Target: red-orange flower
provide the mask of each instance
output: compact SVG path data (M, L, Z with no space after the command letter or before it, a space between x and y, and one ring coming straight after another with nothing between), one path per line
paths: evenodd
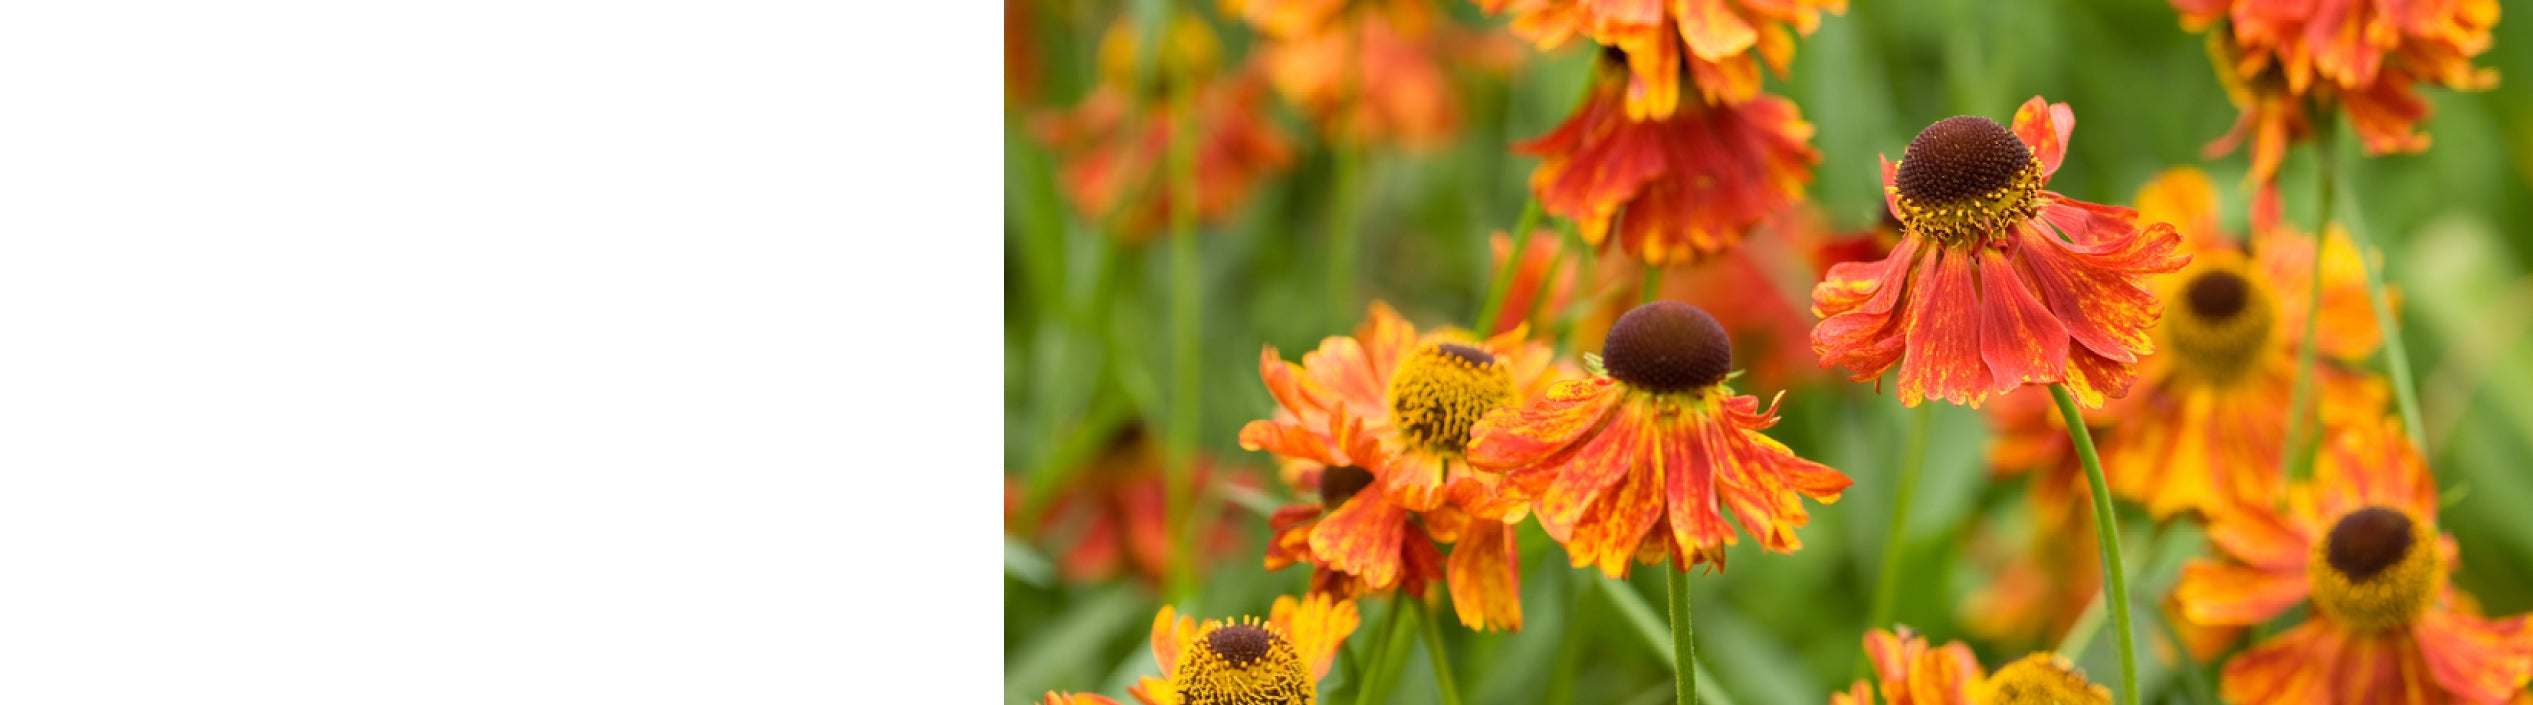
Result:
M1317 682L1326 675L1344 641L1361 622L1354 602L1315 594L1305 598L1278 597L1264 623L1253 617L1233 622L1210 620L1200 624L1192 617L1177 617L1173 608L1164 606L1155 619L1150 641L1162 676L1142 678L1129 692L1146 705L1208 705L1220 703L1317 703Z
M1578 34L1625 52L1629 62L1624 114L1635 119L1666 119L1682 108L1683 83L1694 84L1699 102L1709 105L1741 103L1758 97L1760 61L1782 78L1793 56L1796 34L1807 36L1818 26L1821 11L1843 14L1847 0L1476 0L1490 14L1513 12L1512 31L1543 49L1554 49Z
M1815 320L1802 302L1804 283L1816 280L1833 264L1854 259L1878 259L1887 248L1879 228L1853 233L1832 233L1823 215L1808 207L1783 210L1763 221L1741 245L1697 264L1663 269L1657 285L1657 298L1685 302L1710 312L1732 337L1737 359L1746 360L1750 378L1774 387L1827 378L1816 366L1807 339ZM1577 349L1597 349L1608 326L1638 303L1646 265L1623 258L1601 258L1591 280L1592 306L1576 325L1573 343Z
M1445 143L1457 126L1461 107L1445 65L1474 66L1493 71L1507 70L1518 58L1519 47L1502 46L1512 40L1497 34L1480 35L1462 30L1438 12L1431 2L1410 0L1224 0L1225 12L1240 16L1264 35L1257 51L1277 92L1300 106L1322 131L1350 144L1398 142L1411 148L1430 149Z
M2222 691L2229 701L2244 703L2503 703L2517 697L2533 677L2533 625L2525 615L2495 620L2480 618L2446 579L2458 556L2453 540L2437 531L2438 502L2433 481L2396 421L2353 425L2337 435L2319 463L2312 481L2288 488L2284 509L2253 506L2211 518L2208 535L2225 561L2193 560L2176 591L2190 621L2215 625L2255 625L2273 619L2298 603L2311 601L2305 622L2252 647L2225 667Z
M1761 411L1754 396L1736 396L1724 383L1731 368L1730 340L1713 317L1688 304L1660 300L1631 311L1612 327L1593 376L1556 383L1537 403L1492 412L1477 422L1468 451L1469 463L1503 474L1520 496L1536 498L1535 511L1547 533L1566 546L1574 566L1597 566L1610 576L1624 576L1633 557L1649 564L1669 559L1679 571L1711 560L1719 570L1737 534L1720 510L1729 505L1740 523L1769 551L1790 552L1802 546L1794 531L1809 521L1801 496L1832 503L1852 480L1825 466L1802 458L1760 432L1777 422L1774 404Z
M1113 25L1101 46L1102 82L1071 109L1040 114L1031 121L1032 133L1060 159L1059 182L1063 195L1084 217L1113 226L1115 234L1131 243L1146 241L1166 224L1180 197L1170 186L1168 164L1173 131L1182 123L1193 126L1194 209L1200 222L1220 219L1231 212L1262 179L1290 167L1294 158L1286 137L1263 116L1264 80L1254 67L1215 77L1219 48L1201 20L1182 16L1166 36L1153 86L1135 81L1136 49L1130 22ZM1186 115L1174 115L1173 104L1184 104Z
M1385 304L1376 302L1354 337L1329 337L1298 365L1284 361L1271 345L1261 353L1261 376L1280 405L1277 418L1250 422L1241 432L1242 446L1301 461L1322 502L1285 507L1270 520L1276 532L1266 561L1270 570L1303 561L1315 565L1314 591L1346 596L1401 587L1420 595L1425 584L1444 576L1463 623L1476 628L1520 628L1518 573L1513 526L1525 516L1524 503L1502 492L1496 477L1471 471L1464 456L1471 428L1481 414L1538 396L1553 355L1544 343L1526 342L1523 328L1480 341L1454 329L1422 334ZM1433 543L1455 544L1446 566Z
M2491 30L2499 16L2498 0L2438 0L2418 2L2376 2L2293 0L2171 0L2182 15L2183 26L2193 31L2211 30L2210 47L2221 81L2242 114L2230 132L2208 146L2212 156L2231 151L2247 138L2253 142L2251 180L2271 182L2288 143L2311 134L2310 108L2328 109L2334 100L2345 107L2368 154L2423 151L2429 143L2415 128L2428 115L2429 105L2415 93L2418 82L2426 82L2461 90L2486 90L2498 81L2495 70L2474 67L2470 60L2491 46Z
M1112 440L1109 447L1064 485L1054 489L1028 527L1011 526L1019 519L1020 486L1007 482L1005 522L1013 530L1027 528L1029 540L1051 550L1061 577L1074 582L1104 581L1128 570L1151 585L1159 583L1168 567L1171 537L1166 529L1167 476L1158 450L1139 429L1130 428ZM1242 541L1235 522L1243 517L1238 509L1227 507L1211 525L1215 528L1188 555L1198 567L1236 550ZM1227 475L1232 483L1255 487L1254 477L1236 468L1229 472L1202 455L1194 461L1188 484L1201 490Z
M2280 410L2292 404L2316 247L2314 239L2280 226L2256 231L2248 252L2217 231L2214 186L2196 169L2168 170L2139 192L2140 215L2177 224L2193 263L2160 283L2159 298L2176 303L2150 331L2160 353L2140 363L2138 392L2098 437L2113 494L2144 503L2159 519L2184 510L2218 514L2240 504L2271 504L2282 490L2281 454L2289 413L2243 413L2247 409ZM2383 384L2356 369L2380 344L2357 250L2336 231L2321 249L2325 282L2315 381L2324 427L2376 420L2389 396Z
M2012 132L1985 117L1961 116L1938 121L1913 139L1899 165L1883 162L1887 206L1906 229L1890 256L1878 262L1838 264L1813 291L1814 313L1824 318L1811 337L1822 366L1843 365L1861 382L1899 365L1899 398L1909 407L1931 397L1976 407L1989 395L2024 385L2063 383L2085 406L2100 407L2106 397L2125 396L2139 358L2155 350L2145 330L2162 315L2162 306L2143 285L2145 274L2173 272L2188 262L2170 225L2159 222L2141 229L2132 209L2081 202L2043 189L2062 161L2075 122L2071 108L2035 97L2018 109Z
M1598 64L1589 95L1570 118L1552 132L1514 148L1543 160L1530 179L1533 190L1546 212L1575 221L1585 241L1604 246L1615 230L1619 247L1631 256L1655 266L1686 263L1717 254L1739 241L1749 228L1800 199L1819 155L1808 143L1814 131L1791 101L1765 94L1731 104L1685 106L1656 118L1628 114L1626 58L1610 49Z
M2067 660L2050 653L2032 653L1999 669L1993 676L1985 672L1970 649L1958 640L1932 648L1924 638L1903 625L1894 632L1874 630L1867 633L1863 644L1879 681L1882 701L1891 705L2108 705L2111 696L2107 689L2092 683ZM1846 691L1831 694L1830 705L1874 705L1873 691L1867 681L1859 679Z

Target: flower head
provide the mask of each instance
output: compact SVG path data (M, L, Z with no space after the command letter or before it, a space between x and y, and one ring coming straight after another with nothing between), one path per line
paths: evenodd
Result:
M1725 383L1731 368L1730 340L1712 316L1688 304L1658 300L1627 313L1610 330L1595 375L1556 383L1539 401L1490 413L1477 423L1467 454L1470 464L1501 473L1519 496L1536 498L1534 509L1547 533L1565 545L1575 566L1597 566L1611 576L1624 576L1632 558L1651 564L1669 558L1679 571L1710 560L1721 569L1725 547L1738 539L1720 510L1729 505L1741 524L1768 550L1788 553L1802 546L1794 531L1809 521L1800 496L1831 503L1853 482L1833 469L1801 458L1760 431L1776 423L1775 405L1762 412L1755 397L1734 395Z
M2460 90L2484 90L2496 85L2496 71L2472 66L2472 58L2488 49L2499 12L2498 0L2447 0L2405 3L2319 2L2292 0L2173 0L2187 29L2210 31L2209 46L2219 77L2241 115L2231 130L2207 147L2212 156L2229 152L2248 140L2252 143L2252 182L2272 182L2289 143L2312 135L2312 110L2329 110L2334 101L2345 108L2368 154L2421 151L2430 143L2416 128L2428 116L2429 105L2415 93L2418 83L2430 83Z
M1795 34L1807 36L1818 26L1821 12L1844 13L1847 0L1623 0L1616 2L1588 0L1476 0L1490 14L1513 13L1512 31L1543 49L1552 49L1579 35L1626 52L1625 115L1640 120L1668 118L1681 109L1685 90L1694 88L1696 100L1710 106L1745 102L1758 97L1760 62L1782 78L1793 56Z
M2501 703L2518 694L2533 677L2533 624L2524 616L2493 620L2480 618L2446 580L2457 555L2452 539L2437 532L2437 499L2434 484L2395 420L2349 426L2334 438L2310 482L2289 487L2283 509L2253 506L2211 518L2208 534L2224 561L2193 560L2176 591L2188 620L2208 625L2250 625L2264 623L2303 601L2313 606L2303 623L2250 648L2226 666L2222 688L2228 701L2248 703Z
M2244 503L2271 503L2281 490L2280 453L2285 442L2286 414L2240 414L2243 409L2283 409L2292 405L2314 256L2324 257L2325 295L2317 346L2323 363L2316 367L2323 428L2377 419L2389 395L2382 384L2355 370L2380 344L2355 248L2337 231L2317 249L2314 239L2280 226L2261 229L2245 249L2216 231L2213 187L2196 169L2168 170L2139 192L2141 213L2177 224L2194 261L2176 275L2160 281L2159 298L2175 303L2149 332L2161 353L2139 364L2141 385L2100 435L2106 472L2115 494L2142 502L2159 518L2183 511L2222 512Z
M1243 448L1269 451L1302 464L1321 501L1285 507L1269 520L1276 533L1266 561L1270 570L1305 561L1315 566L1314 591L1344 596L1402 588L1420 596L1428 583L1446 577L1463 622L1473 627L1518 629L1520 622L1512 524L1527 514L1523 503L1505 493L1495 477L1471 471L1466 456L1471 427L1487 412L1538 396L1553 355L1545 344L1526 341L1526 327L1479 341L1453 329L1422 334L1385 304L1374 303L1369 320L1351 337L1329 337L1298 365L1285 361L1271 345L1261 353L1261 376L1280 405L1276 418L1250 422L1240 433ZM1455 544L1446 567L1435 542Z
M1624 58L1614 50L1603 54L1587 97L1572 116L1550 133L1516 146L1516 151L1542 158L1530 181L1545 211L1575 221L1585 241L1602 246L1615 234L1619 247L1636 259L1657 266L1691 262L1717 254L1739 241L1750 227L1799 200L1819 154L1808 144L1814 130L1789 100L1757 94L1748 100L1709 106L1690 105L1654 118L1629 114Z
M1261 179L1292 166L1293 155L1287 138L1262 116L1263 80L1254 68L1217 76L1221 49L1202 20L1182 15L1166 35L1149 82L1137 79L1138 51L1131 22L1121 20L1110 28L1100 47L1101 82L1073 108L1036 115L1029 128L1059 159L1059 184L1065 198L1085 217L1110 225L1127 242L1144 242L1163 227L1181 195L1172 192L1167 168L1173 133L1182 123L1193 128L1194 208L1200 220L1214 221L1230 213ZM1185 106L1185 115L1174 115L1174 104Z
M1310 705L1318 701L1317 682L1326 674L1338 649L1361 621L1352 600L1335 600L1323 594L1304 598L1278 597L1266 622L1250 617L1235 621L1208 620L1200 625L1193 617L1179 617L1166 605L1156 616L1150 643L1163 675L1145 678L1129 691L1146 705Z
M1457 126L1462 105L1445 66L1473 66L1496 74L1511 69L1520 51L1507 36L1467 32L1443 16L1432 3L1404 0L1226 0L1225 11L1240 16L1263 34L1257 51L1277 92L1300 107L1322 131L1348 143L1399 143L1412 149L1431 149L1445 143Z
M1882 701L1891 705L2109 705L2111 695L2105 687L2091 683L2069 660L2051 653L2032 653L1988 675L1967 646L1957 640L1936 648L1905 625L1893 631L1874 630L1865 635L1864 646L1879 682ZM1857 680L1847 691L1831 694L1831 705L1874 705L1873 691L1865 680Z
M2023 384L2063 384L2088 407L2126 394L2139 358L2155 350L2145 331L2162 313L2162 306L2143 285L2145 274L2174 272L2188 261L2171 226L2160 222L2140 229L2135 211L2073 200L2043 188L2061 163L2075 121L2070 108L2034 97L2017 112L2013 129L1971 115L1941 120L1917 135L1898 164L1884 163L1886 204L1905 229L1898 245L1880 262L1838 264L1813 291L1814 313L1824 319L1812 332L1812 346L1822 366L1843 365L1861 382L1899 365L1899 397L1909 407L1931 397L1973 406Z

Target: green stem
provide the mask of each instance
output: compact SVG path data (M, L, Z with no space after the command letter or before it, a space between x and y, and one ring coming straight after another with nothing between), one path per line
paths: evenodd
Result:
M2280 459L2284 476L2291 480L2310 474L2303 457L2305 423L2314 400L2315 371L2318 358L2318 331L2323 291L2323 257L2335 191L2335 144L2331 139L2336 121L2336 112L2326 112L2327 117L2320 121L2314 145L2317 164L2320 175L2317 215L2312 229L2315 244L2308 294L2308 303L2298 355L2298 366L2291 397Z
M1905 534L1913 493L1923 466L1931 426L1930 413L1908 409L1909 425L1895 489L1892 509L1885 535L1886 542L1878 577L1878 583L1869 614L1867 629L1885 628L1892 616L1905 544Z
M2077 450L2089 483L2099 546L2104 561L2106 578L2104 602L2111 612L2120 652L2122 687L2118 694L2123 705L2137 705L2139 697L2133 626L2126 578L2125 557L2121 550L2118 529L2107 485L2096 450L2078 407L2063 385L2051 385L2051 392Z
M1668 577L1668 600L1671 620L1678 702L1682 705L1695 705L1699 702L1697 696L1696 671L1694 661L1694 642L1686 571L1664 565L1664 571Z
M1481 336L1493 334L1515 271L1526 250L1542 212L1538 201L1534 198L1527 203L1517 222L1510 251L1504 262L1496 268L1485 300L1475 327ZM1534 292L1534 304L1545 292Z
M1183 91L1175 99L1174 121L1169 148L1170 185L1172 192L1170 251L1172 282L1171 310L1174 382L1168 431L1167 476L1168 483L1165 516L1171 536L1169 595L1174 602L1186 597L1195 589L1188 519L1191 514L1192 467L1199 415L1198 399L1201 283L1195 237L1197 186L1194 170L1194 129L1192 97Z
M1461 699L1440 628L1440 621L1437 617L1431 603L1419 601L1419 619L1427 649L1438 684L1443 705L1461 705Z
M1565 570L1558 572L1566 576L1572 602L1571 611L1564 621L1560 644L1542 703L1572 703L1573 688L1583 647L1593 576L1582 571Z
M1335 144L1332 156L1331 205L1329 210L1330 262L1328 289L1333 321L1341 327L1359 313L1355 303L1355 287L1358 270L1357 255L1359 237L1356 229L1358 196L1356 184L1359 156L1341 144Z
M1640 290L1640 304L1652 302L1657 298L1663 271L1660 267L1647 264Z
M1413 637L1405 636L1407 613L1412 610L1406 603L1413 598L1402 592L1393 597L1387 624L1375 653L1372 669L1362 681L1356 702L1360 705L1375 705L1385 701L1394 685L1396 674L1404 665L1408 643Z
M2382 252L2376 248L2367 234L2357 204L2350 198L2344 218L2352 238L2359 249L2368 290L2368 295L2378 327L2382 331L2383 343L2394 384L2394 390L2405 428L2414 447L2423 459L2429 457L2424 427L2410 364L2391 301L2385 288Z

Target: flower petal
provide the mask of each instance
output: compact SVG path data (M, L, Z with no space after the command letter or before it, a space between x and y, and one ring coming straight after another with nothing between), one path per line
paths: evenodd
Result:
M2279 573L2243 565L2194 559L2186 565L2176 593L2190 622L2207 625L2251 625L2263 623L2306 599L2310 588L2303 572Z
M2485 620L2448 610L2430 610L2411 628L2427 670L2440 688L2469 702L2498 703L2523 690L2529 680L2533 680L2533 626L2524 615L2498 620Z
M2309 620L2253 647L2234 658L2224 669L2221 691L2224 700L2235 703L2284 705L2337 702L2332 674L2339 670L2342 648L2347 637L2326 620Z
M1613 413L1609 421L1573 453L1564 455L1555 476L1540 495L1537 512L1543 522L1553 528L1573 526L1610 488L1617 486L1641 464L1646 465L1653 449L1653 433L1638 404L1627 404Z
M1981 248L1978 267L1982 289L1980 342L1981 354L1995 383L1992 391L2002 394L2026 383L2049 384L2063 380L2069 338L2065 327L2032 295L2000 251Z
M1914 407L1926 398L1941 398L1956 404L1975 406L1985 398L1990 384L1989 372L1979 350L1979 306L1972 258L1965 253L1939 248L1922 264L1915 280L1923 288L1908 297L1904 326L1906 331L1906 354L1901 364L1898 395L1904 406Z
M1388 589L1396 585L1401 573L1401 552L1408 528L1409 511L1392 502L1381 482L1368 485L1320 521L1311 533L1310 546L1314 555L1330 568L1361 577L1377 590Z
M1723 547L1736 542L1735 529L1722 517L1717 486L1718 468L1730 462L1730 450L1701 422L1687 432L1670 439L1659 456L1666 482L1668 513L1667 522L1677 549L1685 556L1704 557L1710 551L1720 557Z
M1663 512L1663 483L1660 468L1648 459L1660 450L1661 438L1634 438L1611 444L1621 452L1609 466L1617 468L1621 481L1608 492L1597 493L1573 524L1571 537L1565 544L1576 568L1595 564L1611 578L1625 578L1630 561ZM1639 423L1614 423L1611 431L1627 430L1633 432L1644 427Z
M1352 599L1335 599L1326 594L1314 593L1298 600L1291 595L1279 596L1271 606L1269 624L1292 642L1303 659L1310 664L1313 680L1325 677L1339 648L1361 622L1357 606Z
M1673 12L1678 18L1681 38L1696 57L1706 61L1718 61L1741 53L1755 44L1758 38L1755 28L1731 9L1724 0L1673 0Z
M2034 96L2018 109L2013 121L2013 130L2032 150L2034 155L2042 164L2044 182L2057 171L2063 161L2075 120L2070 107L2066 103L2049 104L2041 96Z
M1518 633L1522 625L1516 532L1503 522L1479 520L1471 523L1448 557L1448 583L1455 611L1463 625L1478 630L1502 629Z

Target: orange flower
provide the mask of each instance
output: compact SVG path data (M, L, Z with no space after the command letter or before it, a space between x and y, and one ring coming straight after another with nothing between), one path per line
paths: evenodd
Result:
M1224 0L1225 12L1242 17L1265 36L1258 52L1277 91L1297 104L1326 132L1348 143L1398 142L1415 149L1430 149L1445 144L1459 121L1459 101L1444 65L1475 65L1498 72L1510 69L1519 49L1493 45L1510 40L1494 34L1481 35L1465 32L1438 14L1432 3L1396 0Z
M1352 600L1335 600L1320 594L1298 600L1291 596L1277 597L1268 620L1262 623L1253 617L1234 622L1209 620L1201 624L1191 617L1179 617L1167 605L1156 615L1151 638L1154 656L1163 674L1158 678L1146 676L1129 693L1147 705L1186 705L1317 702L1317 681L1326 675L1340 646L1361 622Z
M2165 352L2140 363L2141 390L2099 437L2107 476L2115 494L2144 503L2159 519L2187 509L2215 514L2245 503L2270 504L2282 489L2281 456L2288 418L2280 413L2242 413L2248 409L2285 409L2292 403L2315 251L2314 240L2279 226L2258 232L2249 254L2216 232L2215 189L2199 170L2184 168L2167 171L2139 192L2140 214L2179 225L2194 262L2160 285L2159 298L2177 303L2151 331L2155 347ZM2325 426L2374 420L2388 397L2383 385L2355 370L2380 344L2358 254L2342 233L2336 233L2322 249L2325 292L2317 346L2324 362L2315 368Z
M1818 26L1821 11L1843 15L1847 0L1481 0L1476 0L1490 15L1513 12L1512 31L1543 49L1554 49L1578 34L1626 53L1630 71L1626 86L1625 114L1632 119L1666 119L1680 109L1684 66L1704 105L1744 103L1759 96L1759 61L1782 78L1793 55L1795 34L1807 36Z
M1168 569L1170 538L1166 525L1167 478L1159 452L1139 428L1128 428L1110 442L1110 447L1064 486L1057 488L1029 527L1031 540L1051 549L1062 577L1074 583L1104 582L1126 568L1148 583L1158 585ZM1190 554L1198 567L1236 550L1242 542L1237 523L1245 517L1238 508L1226 507L1208 537ZM1199 456L1194 463L1189 482L1196 488L1208 488L1223 471L1211 459ZM1006 483L1006 526L1018 519L1019 486ZM1229 471L1231 483L1255 487L1255 480L1244 470Z
M2472 66L2471 58L2487 50L2499 12L2498 0L2444 0L2408 3L2294 0L2173 0L2186 28L2198 32L2224 21L2210 36L2210 52L2229 95L2242 114L2230 132L2208 146L2211 156L2230 152L2247 138L2253 142L2251 180L2271 183L2289 142L2309 136L2312 130L2307 106L2344 105L2368 154L2422 151L2429 143L2415 128L2429 113L2429 105L2416 94L2416 85L2423 81L2459 90L2484 90L2496 85L2497 72Z
M1879 229L1852 233L1832 233L1823 215L1807 207L1780 211L1760 224L1755 232L1763 234L1704 262L1662 270L1656 298L1685 302L1710 312L1733 338L1737 359L1749 360L1748 372L1757 380L1775 387L1826 377L1814 363L1807 339L1814 320L1801 301L1801 283L1816 280L1834 262L1881 256ZM1579 323L1573 342L1577 349L1600 348L1606 327L1638 303L1645 265L1622 258L1602 258L1592 280L1594 305Z
M1299 365L1284 361L1271 345L1261 353L1261 376L1281 407L1276 418L1251 422L1241 430L1241 446L1301 461L1321 503L1286 506L1270 519L1275 532L1266 562L1270 570L1305 561L1317 567L1313 591L1347 596L1402 587L1417 595L1444 570L1460 618L1472 628L1520 628L1516 540L1512 527L1527 514L1522 502L1502 492L1495 477L1470 471L1465 455L1471 427L1482 413L1535 398L1543 388L1553 352L1543 343L1525 342L1525 327L1478 342L1454 329L1422 334L1385 304L1377 302L1354 337L1329 337ZM1456 544L1447 566L1441 566L1435 541Z
M2032 653L1998 670L1993 676L1986 673L1968 647L1957 640L1932 649L1925 639L1906 626L1897 626L1896 633L1877 630L1867 632L1863 643L1879 680L1883 701L1892 705L2109 705L2110 691L2091 682L2067 660L2049 653ZM1873 690L1860 678L1845 692L1831 694L1831 705L1873 705Z
M1765 95L1725 105L1687 107L1652 118L1634 116L1624 107L1627 84L1623 54L1605 50L1587 97L1574 114L1552 132L1514 148L1543 160L1530 179L1533 190L1546 212L1575 221L1585 241L1604 246L1615 228L1619 244L1629 255L1656 267L1691 262L1723 252L1763 219L1799 200L1819 156L1808 143L1814 131L1791 101Z
M2394 419L2344 428L2318 463L2313 481L2289 487L2283 511L2256 505L2211 518L2208 535L2225 561L2193 560L2176 591L2191 622L2245 626L2263 623L2310 599L2313 607L2302 624L2274 636L2236 657L2224 670L2222 693L2230 701L2244 703L2503 703L2516 696L2533 677L2533 626L2524 615L2489 621L2474 614L2467 599L2446 582L2458 555L2452 538L2437 532L2437 493L2427 470Z
M1883 163L1887 207L1904 224L1904 235L1890 256L1879 262L1838 264L1813 291L1814 313L1825 319L1813 330L1812 343L1822 366L1843 365L1861 382L1900 365L1899 398L1909 407L1931 397L1976 407L1989 395L2027 384L2063 383L2085 406L2100 408L2105 398L2125 396L2139 358L2155 350L2145 331L2162 313L2162 305L2142 286L2144 274L2173 272L2188 262L2170 225L2158 222L2141 230L2134 210L2077 201L2043 189L2062 161L2074 122L2071 108L2034 97L2018 110L2012 132L1985 117L1949 117L1925 129L1910 143L1901 164Z
M1504 474L1518 496L1536 498L1535 510L1546 532L1566 546L1574 566L1596 565L1609 576L1624 577L1631 557L1652 564L1668 558L1679 571L1711 560L1719 570L1737 534L1720 510L1729 505L1739 521L1768 551L1791 552L1802 546L1794 531L1809 521L1798 495L1832 503L1852 481L1824 465L1803 459L1759 432L1777 422L1775 403L1762 412L1753 396L1737 396L1724 384L1731 366L1730 340L1712 316L1688 304L1661 300L1632 310L1613 326L1591 377L1558 382L1539 402L1492 412L1477 422L1467 454L1470 464Z
M1180 120L1194 126L1195 211L1200 221L1220 220L1242 201L1258 182L1291 166L1294 158L1286 139L1262 113L1263 80L1253 68L1222 77L1213 76L1220 48L1201 20L1181 15L1170 32L1155 70L1157 85L1139 85L1135 79L1136 52L1132 22L1121 20L1110 28L1099 50L1103 81L1070 110L1044 112L1031 120L1032 133L1060 159L1059 181L1063 194L1084 217L1112 226L1119 237L1136 244L1147 240L1167 223L1178 195L1169 186L1168 162L1172 131ZM1185 103L1189 114L1174 117L1172 103Z

